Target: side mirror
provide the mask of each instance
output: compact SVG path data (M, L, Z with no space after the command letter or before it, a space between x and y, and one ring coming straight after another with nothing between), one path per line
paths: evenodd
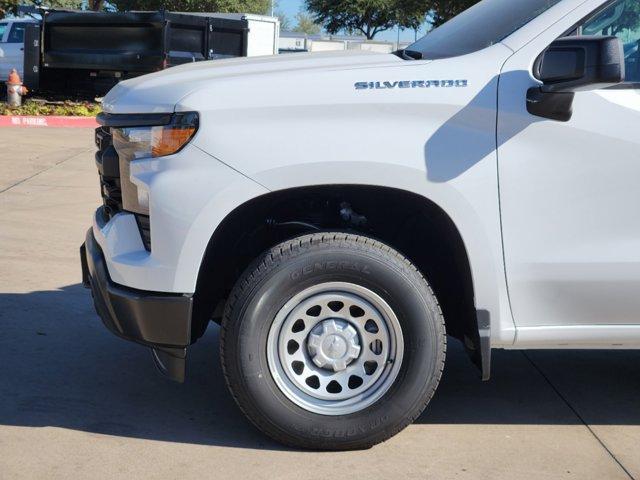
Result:
M621 40L616 37L567 37L556 40L540 56L535 62L533 71L535 77L543 82L542 86L529 89L527 97L527 107L529 112L534 115L561 121L569 121L572 115L574 92L606 88L622 83L625 78L624 50Z

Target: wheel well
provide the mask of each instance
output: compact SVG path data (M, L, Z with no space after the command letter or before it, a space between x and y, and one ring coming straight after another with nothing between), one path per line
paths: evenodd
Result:
M254 259L269 247L295 236L319 230L349 231L371 236L400 251L418 267L432 286L442 308L448 334L462 341L476 364L480 366L480 343L470 266L464 244L457 228L445 212L430 200L413 193L391 188L347 185L307 187L274 192L255 198L237 208L218 226L207 247L199 273L194 301L193 327L192 338L197 339L203 334L210 319L219 317L223 303L238 278Z

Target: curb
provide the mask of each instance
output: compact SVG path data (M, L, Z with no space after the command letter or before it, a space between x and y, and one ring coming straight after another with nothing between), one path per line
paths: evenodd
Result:
M0 115L0 127L50 127L59 128L63 127L70 128L94 128L98 127L95 117L61 116L27 116L17 115L13 116L5 115Z

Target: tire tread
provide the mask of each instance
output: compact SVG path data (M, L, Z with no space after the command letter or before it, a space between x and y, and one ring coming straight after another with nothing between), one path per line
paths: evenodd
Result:
M382 251L385 257L394 261L397 267L415 277L416 282L428 290L429 307L437 320L436 326L440 342L438 354L438 361L430 390L423 399L404 420L369 442L360 441L351 445L340 444L336 449L328 445L322 449L331 450L367 449L394 436L411 424L420 416L432 399L439 383L444 369L447 345L445 323L441 308L431 286L416 266L402 254L384 243L366 236L339 232L323 232L306 235L289 240L269 249L251 264L235 285L227 301L221 323L220 338L220 359L225 382L235 402L243 413L258 430L284 445L295 448L301 447L316 450L318 445L312 443L302 444L298 436L294 439L259 415L249 411L240 397L240 392L230 375L226 359L228 331L234 309L239 300L249 294L269 271L284 261L304 254L307 249L318 248L326 248L338 244L347 248L355 248L377 254Z

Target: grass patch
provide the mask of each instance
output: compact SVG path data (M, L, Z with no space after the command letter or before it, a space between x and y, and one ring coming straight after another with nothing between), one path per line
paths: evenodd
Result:
M70 116L93 117L100 113L102 109L100 104L93 102L73 102L69 101L53 102L47 102L42 100L28 99L21 107L11 108L5 102L0 102L0 115L16 115L39 116Z

